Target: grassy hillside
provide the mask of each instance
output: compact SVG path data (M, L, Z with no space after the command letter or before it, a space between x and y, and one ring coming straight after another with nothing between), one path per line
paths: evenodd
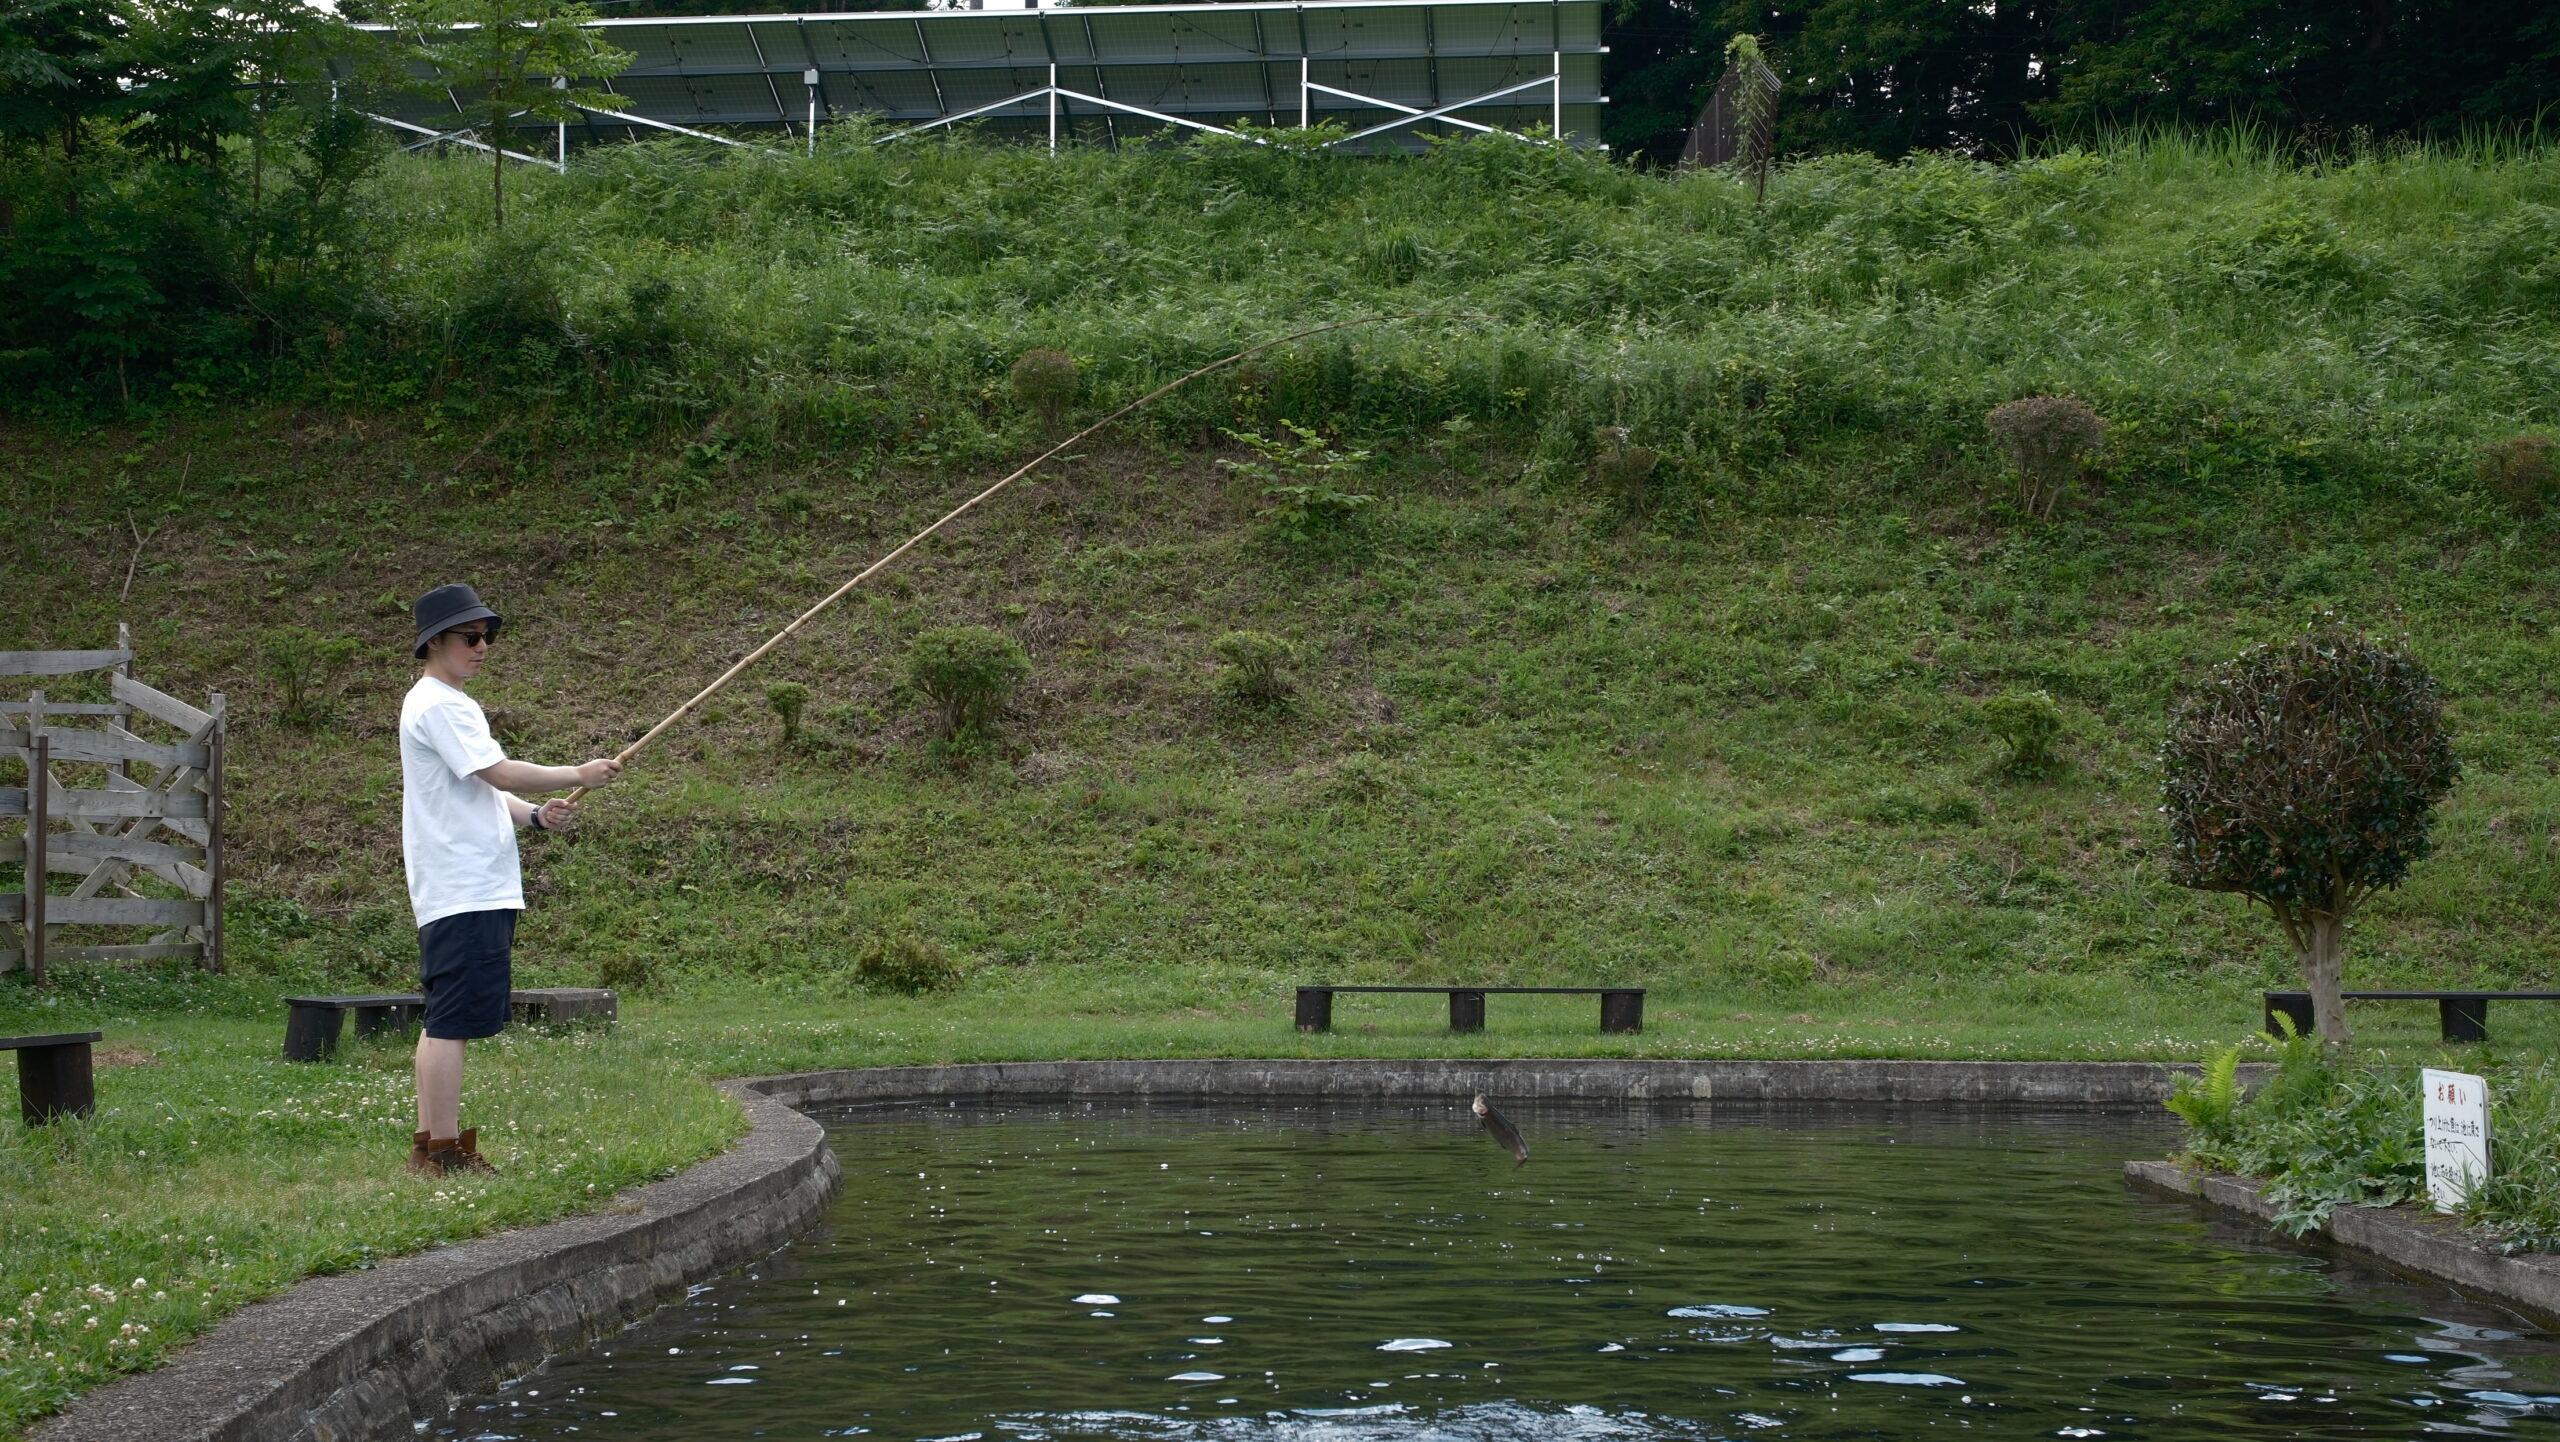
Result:
M1234 344L1324 317L1413 308L1497 316L1328 336L1182 394L1137 430L1005 501L810 633L598 805L588 834L540 851L529 953L561 977L819 976L872 931L917 930L981 966L1162 974L1179 997L1311 975L1670 980L1779 993L1861 977L1923 987L2096 973L2150 986L2255 980L2274 956L2263 927L2160 882L2145 760L2170 688L2202 666L2323 609L2410 634L2452 687L2469 775L2445 817L2445 851L2366 925L2353 965L2365 977L2538 978L2551 811L2549 532L2472 485L2471 448L2545 419L2552 397L2560 166L2547 155L2407 155L2314 172L2204 141L1990 166L1827 159L1789 171L1760 208L1717 177L1663 180L1498 141L1382 166L1216 147L1164 156L862 146L856 134L811 162L642 146L539 178L504 242L486 236L470 166L404 159L374 197L407 240L379 284L380 328L342 337L336 384L379 405L210 406L83 432L30 424L7 433L10 570L32 604L0 616L0 644L95 644L130 614L151 678L240 703L240 832L244 953L296 971L391 981L406 968L390 721L407 672L399 602L444 579L471 577L514 621L482 692L512 744L539 758L609 751L807 601L1037 441L1003 374L1026 345L1063 345L1085 365L1087 412ZM931 761L898 658L918 629L958 619L1007 629L1037 661L994 763L960 775ZM2038 389L2076 392L2115 421L2105 472L2049 522L2018 516L1980 433L1984 405ZM1287 542L1218 426L1274 432L1301 421L1377 453L1347 486L1381 502L1321 545ZM282 727L258 640L288 622L364 641L330 727ZM1218 704L1209 639L1236 626L1282 633L1302 648L1296 705L1270 716ZM1999 773L1979 699L2029 687L2064 703L2071 765L2036 782ZM1664 463L1633 491L1592 478L1596 424L1621 424ZM783 752L756 685L787 676L814 688L812 744ZM126 606L117 602L134 537L156 520Z

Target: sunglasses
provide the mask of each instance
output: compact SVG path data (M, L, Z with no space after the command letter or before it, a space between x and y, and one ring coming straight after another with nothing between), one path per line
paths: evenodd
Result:
M486 645L494 641L496 633L493 629L465 630L457 628L442 634L466 646L475 646Z

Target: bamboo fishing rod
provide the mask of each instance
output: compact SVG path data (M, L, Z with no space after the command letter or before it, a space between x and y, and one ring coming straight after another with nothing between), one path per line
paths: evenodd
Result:
M1052 459L1142 407L1187 384L1267 350L1317 335L1350 327L1406 320L1445 319L1487 320L1494 317L1479 313L1425 313L1370 316L1312 327L1251 346L1168 382L1071 436L955 507L818 601L614 756L615 761L626 764L649 744L726 687L733 680L853 590L943 528ZM590 789L580 785L565 798L574 804Z

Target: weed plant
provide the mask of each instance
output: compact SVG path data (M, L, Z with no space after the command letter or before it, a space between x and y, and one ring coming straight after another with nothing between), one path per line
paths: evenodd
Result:
M790 681L779 681L768 684L764 690L765 700L780 722L782 729L781 743L786 749L800 742L801 719L809 697L809 690L804 684Z
M352 638L324 636L305 626L284 626L269 631L260 638L261 658L267 675L280 694L276 717L289 726L311 729L327 724L335 714L333 687L357 653L358 645Z
M1286 704L1295 690L1285 670L1296 658L1296 648L1285 639L1262 631L1242 630L1225 632L1213 640L1211 650L1228 667L1218 679L1220 695L1245 707L1268 709Z

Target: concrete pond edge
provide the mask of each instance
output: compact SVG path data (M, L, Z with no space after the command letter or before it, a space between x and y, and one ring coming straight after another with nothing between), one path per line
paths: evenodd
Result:
M367 1270L305 1279L280 1296L245 1307L158 1368L97 1388L28 1432L29 1442L362 1442L414 1435L418 1420L444 1418L456 1403L635 1321L699 1283L773 1252L816 1222L843 1182L839 1165L809 1107L999 1096L1414 1098L1491 1094L1503 1098L2075 1106L2157 1104L2191 1065L2131 1062L1541 1059L1320 1059L1012 1062L829 1070L722 1083L750 1122L739 1145L674 1177L622 1193L602 1211L397 1258Z
M673 1177L624 1192L601 1211L402 1257L367 1270L307 1278L280 1296L245 1307L162 1366L95 1390L29 1431L30 1442L349 1442L412 1435L417 1419L444 1417L458 1398L532 1369L546 1358L609 1333L682 1296L687 1285L765 1256L816 1221L842 1181L822 1127L790 1108L731 1082L751 1128L738 1145Z
M2403 1275L2454 1288L2473 1299L2501 1305L2544 1325L2560 1325L2560 1258L2543 1254L2501 1255L2482 1247L2454 1220L2411 1206L2385 1208L2339 1205L2321 1233L2338 1246ZM2257 1180L2228 1174L2193 1171L2171 1161L2135 1161L2125 1164L2127 1182L2145 1190L2193 1201L2207 1208L2242 1217L2272 1228L2276 1211Z

